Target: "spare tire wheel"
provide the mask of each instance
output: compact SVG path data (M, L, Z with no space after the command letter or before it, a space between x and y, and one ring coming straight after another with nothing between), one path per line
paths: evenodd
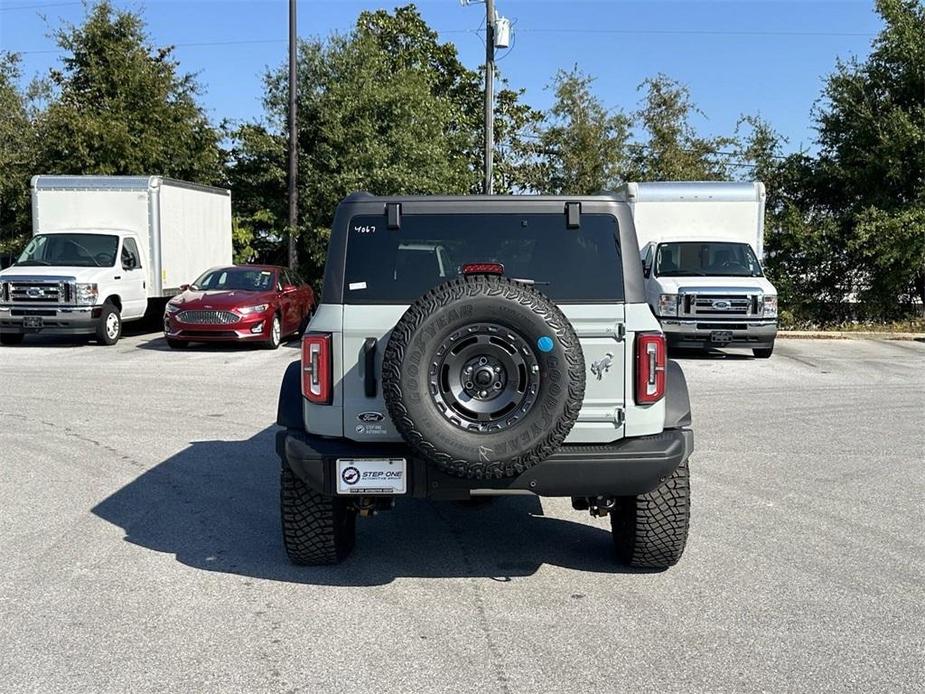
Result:
M397 430L418 454L443 471L458 477L482 479L516 476L549 456L561 445L574 424L583 401L585 382L583 353L572 326L555 305L530 285L495 276L468 276L442 284L418 299L404 314L392 332L383 358L382 383L386 405Z

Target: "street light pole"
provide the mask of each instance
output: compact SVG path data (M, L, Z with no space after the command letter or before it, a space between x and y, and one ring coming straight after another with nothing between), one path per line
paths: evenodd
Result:
M288 77L289 97L288 127L289 131L288 150L289 169L288 174L288 191L289 213L288 218L289 232L288 265L293 270L297 269L298 263L297 231L298 227L298 190L297 186L298 168L297 96L297 17L296 0L289 0L289 73Z
M494 142L494 93L495 47L495 36L496 20L494 0L485 0L487 16L486 23L485 105L484 124L485 153L484 158L485 168L484 193L490 196L493 192L493 164Z

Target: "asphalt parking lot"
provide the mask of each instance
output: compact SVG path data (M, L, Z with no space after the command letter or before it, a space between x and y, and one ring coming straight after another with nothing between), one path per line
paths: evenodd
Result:
M681 358L694 400L696 450L691 462L694 506L689 548L678 567L663 573L632 573L612 563L607 522L572 510L567 500L506 499L481 509L407 501L392 512L358 523L357 551L342 566L318 569L290 567L278 539L278 462L272 450L276 393L280 377L298 350L286 344L277 352L212 346L171 353L157 334L134 334L111 349L48 338L0 350L0 690L13 692L342 691L462 692L691 691L921 691L925 645L925 428L925 343L781 340L773 358L764 362L733 353Z

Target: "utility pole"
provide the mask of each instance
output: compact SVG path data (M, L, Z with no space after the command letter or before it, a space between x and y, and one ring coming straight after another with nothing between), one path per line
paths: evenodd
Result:
M298 170L297 94L297 17L296 0L289 0L289 108L288 117L289 135L288 162L289 166L288 177L288 191L289 213L288 217L289 231L288 265L294 271L298 265L297 231L298 227L298 190L297 186Z
M485 0L487 16L486 25L485 105L484 124L485 153L484 158L485 171L484 192L487 196L493 194L493 164L494 142L494 81L495 59L495 36L496 18L494 0Z

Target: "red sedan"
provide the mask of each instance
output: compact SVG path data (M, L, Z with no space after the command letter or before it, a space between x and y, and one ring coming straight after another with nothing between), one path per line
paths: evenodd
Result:
M192 342L219 341L255 341L270 349L276 349L286 336L298 334L304 329L315 306L313 290L292 271L281 267L257 265L241 265L209 269L191 285L182 287L183 293L170 300L166 307L164 326L166 341L171 348L181 348Z

